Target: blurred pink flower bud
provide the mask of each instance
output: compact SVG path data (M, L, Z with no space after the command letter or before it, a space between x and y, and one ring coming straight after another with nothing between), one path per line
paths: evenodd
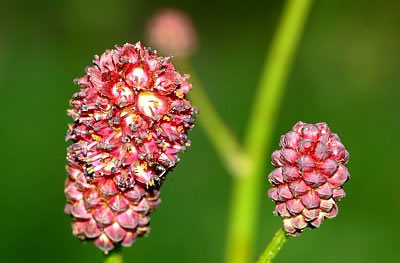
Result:
M325 218L332 218L336 216L338 212L338 205L335 203L345 197L345 193L342 187L349 178L349 173L345 165L348 161L349 155L339 138L336 134L332 134L326 123L308 124L302 122L298 122L291 131L281 137L280 142L281 150L274 151L272 155L272 163L277 168L269 174L268 179L273 186L268 192L268 196L276 203L275 214L283 218L283 227L288 235L297 236L307 227L315 228L320 226Z
M153 46L161 52L167 55L171 54L178 57L186 57L191 55L195 50L197 46L197 36L190 17L178 10L167 8L159 11L149 20L147 28L147 36L150 43Z

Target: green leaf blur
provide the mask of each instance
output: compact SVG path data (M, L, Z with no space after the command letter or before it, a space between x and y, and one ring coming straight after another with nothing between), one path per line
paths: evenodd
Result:
M0 10L0 109L1 116L0 143L1 176L0 257L2 262L101 262L104 256L92 243L83 244L71 235L70 218L62 213L65 202L63 190L66 145L63 138L70 118L66 116L68 101L79 88L71 82L75 77L83 75L85 66L91 63L92 57L117 44L143 40L147 19L160 7L175 7L187 12L193 19L198 31L200 43L199 50L192 60L201 83L219 112L239 138L243 137L265 56L283 7L282 1L160 1L48 0L40 1L26 0L2 2ZM339 135L351 155L348 167L352 177L345 186L347 197L339 203L340 213L335 219L326 221L318 230L307 230L301 237L289 240L274 262L318 263L398 262L400 257L397 238L400 233L397 220L400 215L400 173L396 161L399 155L400 141L396 139L400 130L400 73L399 1L341 1L314 1L314 2L283 98L273 138L273 149L278 147L279 135L287 131L299 120L307 122L325 121ZM172 263L223 262L231 179L202 129L198 127L189 134L194 145L181 157L182 161L168 177L162 191L162 203L151 217L152 232L149 237L140 239L130 248L123 248L126 262L148 263L157 262ZM259 255L280 224L280 218L272 216L273 203L263 194L256 251ZM265 158L265 178L272 169L269 153ZM262 182L266 192L269 185L266 180Z

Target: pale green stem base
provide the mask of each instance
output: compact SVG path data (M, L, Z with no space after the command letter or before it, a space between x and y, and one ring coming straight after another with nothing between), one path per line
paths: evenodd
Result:
M275 234L273 238L258 260L257 263L271 263L272 261L277 255L287 240L287 236L282 228L280 228Z
M252 262L257 220L259 213L259 209L263 186L262 179L266 174L266 165L269 159L266 155L270 146L270 140L276 120L277 112L280 104L283 91L293 59L312 0L288 0L283 12L278 28L265 63L258 92L255 96L255 102L250 117L249 127L246 135L245 148L248 157L252 163L250 167L252 169L243 170L243 176L234 178L232 196L231 212L226 251L226 263L247 263Z
M122 251L120 246L117 247L106 255L105 254L105 258L104 263L123 263L123 258Z

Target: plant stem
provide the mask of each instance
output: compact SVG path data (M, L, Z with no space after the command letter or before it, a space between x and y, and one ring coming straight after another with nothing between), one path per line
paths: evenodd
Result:
M198 116L201 126L212 143L223 162L226 166L229 172L233 175L240 176L243 170L248 169L249 163L242 149L234 135L218 114L212 104L202 86L191 67L188 59L184 61L178 61L178 64L183 71L191 73L190 82L193 83L193 88L189 94L194 106L200 109L200 113Z
M117 246L116 248L106 255L105 254L105 258L104 263L123 263L123 258L122 251L120 246Z
M245 149L252 164L249 169L243 171L244 176L234 178L232 196L231 212L226 251L226 263L247 263L252 262L255 232L258 214L260 197L262 189L261 179L264 172L264 162L266 162L266 154L269 148L269 142L274 126L278 108L280 104L283 91L293 59L311 3L311 0L288 0L285 7L275 36L265 63L258 92L255 98L255 102L250 117L250 121L246 136L245 145Z
M273 238L261 255L258 260L257 263L271 263L272 261L276 256L287 240L286 234L282 228L280 228L275 234Z

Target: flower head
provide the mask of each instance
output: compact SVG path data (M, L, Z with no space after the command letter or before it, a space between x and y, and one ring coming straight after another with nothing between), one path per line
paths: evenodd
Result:
M332 218L336 216L338 212L337 202L346 196L342 186L349 178L349 173L346 167L346 164L349 158L349 154L337 135L332 133L326 123L308 124L302 122L298 122L291 131L282 136L280 142L281 149L272 153L272 162L276 169L269 174L268 179L273 186L268 192L269 197L276 203L274 214L283 217L283 227L287 234L294 236L298 235L307 227L315 228L320 226L325 218Z
M100 56L94 56L93 65L86 69L86 75L74 81L82 88L75 94L70 102L72 108L67 111L74 121L69 127L66 139L74 142L67 150L67 171L69 175L65 184L65 192L68 201L64 211L73 217L73 234L82 239L92 239L99 248L105 251L109 251L119 244L129 246L137 237L149 233L149 213L160 203L159 190L167 172L179 162L178 153L184 151L190 144L186 132L194 126L194 115L196 111L185 97L192 87L187 81L188 76L181 76L167 58L157 56L155 52L139 43L129 44L106 51Z
M171 53L177 56L182 57L189 56L197 48L197 36L191 20L185 13L175 9L166 8L159 11L149 20L147 32L149 41L152 45L161 51L167 53Z

